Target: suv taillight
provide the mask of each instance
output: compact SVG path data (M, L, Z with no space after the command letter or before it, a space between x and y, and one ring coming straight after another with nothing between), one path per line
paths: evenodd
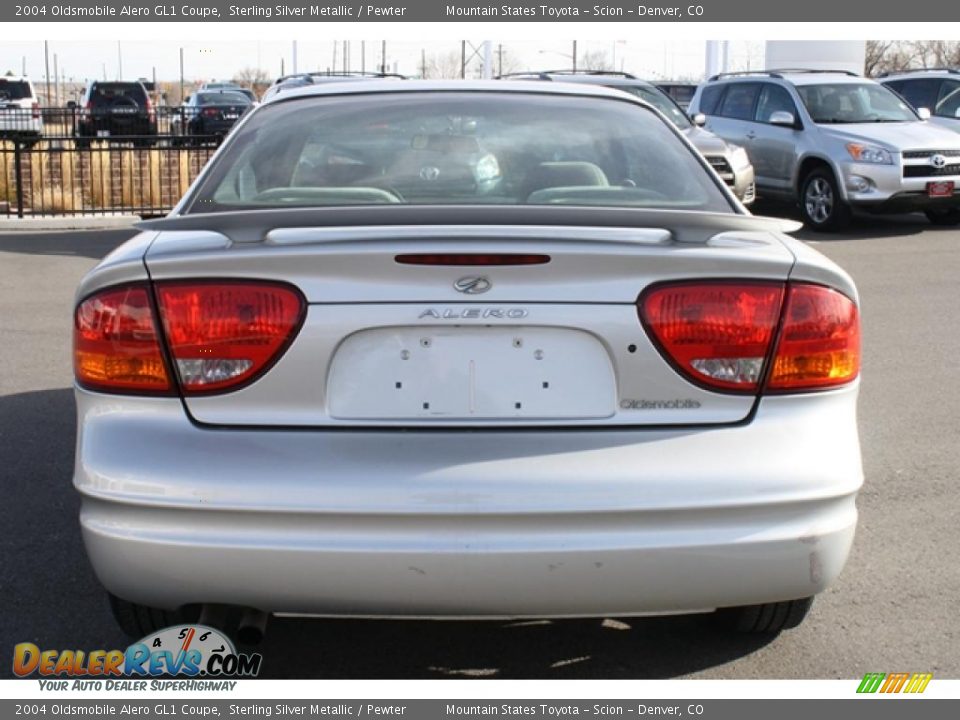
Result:
M40 104L37 102L32 102L32 119L39 119L41 116Z
M643 292L637 304L642 323L661 353L689 379L710 389L754 394L759 391L771 357L773 362L765 388L778 393L828 388L852 381L859 372L859 322L856 304L841 293L822 286L800 283L781 283L712 281L659 284Z
M233 390L256 379L278 360L301 326L306 306L302 295L290 286L281 283L242 281L204 282L178 282L158 283L155 288L159 318L180 389L185 395ZM75 370L78 383L95 390L171 394L174 386L163 358L157 323L146 283L106 290L85 299L77 309L74 343Z

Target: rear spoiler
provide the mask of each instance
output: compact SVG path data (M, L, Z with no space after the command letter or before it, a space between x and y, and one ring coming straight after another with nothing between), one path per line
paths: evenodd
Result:
M135 227L150 231L212 231L226 236L234 243L263 243L272 230L299 228L328 228L332 230L353 227L391 226L531 226L666 229L675 242L704 243L718 233L737 231L790 233L800 229L803 224L791 220L742 214L678 210L556 206L389 206L326 207L246 210L178 215L137 223Z

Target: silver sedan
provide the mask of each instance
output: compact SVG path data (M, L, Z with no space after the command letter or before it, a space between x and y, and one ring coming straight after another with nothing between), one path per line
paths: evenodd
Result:
M559 83L371 82L294 90L277 95L245 116L169 218L142 223L143 232L99 263L77 290L74 345L79 432L75 478L86 550L125 631L142 635L222 604L246 609L245 623L262 628L268 614L458 618L619 616L717 611L717 618L742 630L774 632L799 624L815 596L839 576L853 540L862 475L855 415L860 357L858 296L850 277L824 257L783 233L796 224L751 216L681 133L643 101L603 88Z

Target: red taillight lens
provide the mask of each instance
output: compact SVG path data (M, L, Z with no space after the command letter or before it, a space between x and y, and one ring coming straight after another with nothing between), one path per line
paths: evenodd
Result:
M202 110L202 115L205 117L216 117L219 115L219 111L213 108L207 108Z
M850 382L858 376L860 361L860 327L857 307L851 299L832 289L816 285L794 284L789 287L784 314L783 325L776 348L772 371L767 386L769 390L782 392L826 388Z
M859 317L855 303L840 292L823 286L801 283L788 284L714 281L706 283L675 283L654 286L640 297L639 306L641 321L660 350L688 378L712 389L755 393L759 391L767 360L774 360L764 389L781 393L830 388L850 382L858 376L860 357ZM779 321L781 328L775 345L772 338Z
M39 103L35 102L32 105L32 119L39 119L41 116L41 112Z
M78 384L95 390L156 393L167 394L172 388L160 348L147 287L140 285L107 289L80 302L75 314L74 343L74 366Z
M305 304L301 294L290 286L274 283L228 281L212 283L160 283L157 287L158 304L169 349L174 361L183 393L192 394L233 389L254 379L274 363L292 340L303 320Z
M784 293L782 284L711 282L657 286L642 295L639 308L642 322L661 349L689 378L713 388L754 393L758 388L765 360L768 356Z

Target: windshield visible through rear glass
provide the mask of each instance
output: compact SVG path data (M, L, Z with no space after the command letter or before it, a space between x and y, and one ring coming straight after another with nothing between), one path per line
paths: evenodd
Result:
M859 83L839 83L835 84L809 85L797 86L797 91L815 123L834 124L896 122L909 122L919 120L905 102L893 92L879 84Z
M611 85L612 88L630 93L648 102L665 115L680 129L688 129L693 126L688 117L672 99L659 89L651 87L619 85Z
M264 106L242 125L214 164L190 203L191 213L250 208L395 204L484 204L579 205L733 211L730 201L696 155L677 136L672 128L649 110L626 101L560 95L480 92L403 92L296 98Z

